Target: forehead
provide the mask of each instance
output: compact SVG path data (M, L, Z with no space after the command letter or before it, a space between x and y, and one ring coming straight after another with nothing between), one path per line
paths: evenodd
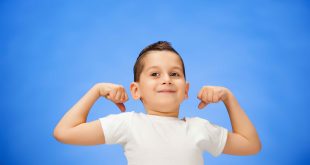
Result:
M169 51L151 51L144 57L143 61L144 65L144 70L150 68L158 67L159 68L163 67L168 68L178 68L182 69L182 63L180 58L176 53Z

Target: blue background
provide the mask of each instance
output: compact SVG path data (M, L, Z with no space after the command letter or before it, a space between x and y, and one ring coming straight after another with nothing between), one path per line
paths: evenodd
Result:
M308 106L309 95L310 23L310 1L291 0L287 1L271 1L267 0L247 1L99 1L73 1L5 0L0 2L0 20L1 111L1 123L0 164L127 164L120 145L76 146L61 144L52 137L54 127L64 114L68 110L97 82L111 82L124 85L129 93L129 85L133 78L132 69L136 58L141 49L150 44L159 40L168 40L182 56L186 66L187 78L191 86L189 99L182 104L180 118L187 116L199 116L231 130L229 118L223 103L213 104L201 111L197 109L198 101L195 96L203 85L212 85L225 86L232 91L256 127L263 145L262 152L253 156L238 156L222 155L215 159L207 153L204 154L206 164L287 164L310 163L310 137L309 110ZM114 104L104 99L99 99L91 109L88 122L119 111ZM130 98L126 105L128 111L144 112L142 104Z

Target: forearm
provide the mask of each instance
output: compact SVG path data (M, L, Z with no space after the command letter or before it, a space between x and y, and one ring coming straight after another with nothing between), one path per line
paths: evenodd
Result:
M56 127L55 130L60 130L65 129L72 128L78 125L86 122L88 114L91 108L96 101L99 97L99 93L95 85L67 112L60 121Z
M246 139L250 144L257 145L260 147L260 141L258 135L254 126L248 117L239 104L237 100L231 92L229 91L227 96L224 102L225 105L229 114L230 119L232 127L233 133L236 133L240 135Z

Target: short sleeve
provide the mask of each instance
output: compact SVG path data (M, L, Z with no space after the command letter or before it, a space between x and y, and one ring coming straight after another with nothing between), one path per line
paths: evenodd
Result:
M208 152L213 156L215 157L220 155L223 151L226 143L227 138L228 130L222 127L211 123L207 120L203 119L201 119L203 124L203 137L204 139L200 141L200 146L203 150Z
M127 142L128 138L128 130L129 130L128 126L129 126L128 122L130 118L131 114L131 112L123 112L125 113L116 114L112 114L105 117L103 117L99 119L104 133L105 141L106 144L120 144L124 145Z

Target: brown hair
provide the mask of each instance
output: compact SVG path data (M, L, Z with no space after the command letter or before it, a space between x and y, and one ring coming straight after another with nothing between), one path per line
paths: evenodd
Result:
M184 77L186 78L185 75L185 70L184 63L182 58L177 51L173 48L169 42L165 41L159 41L150 45L149 45L142 50L139 54L139 55L136 60L133 71L134 71L134 80L135 82L139 82L140 78L140 75L142 71L144 66L143 61L144 57L146 56L149 51L170 51L176 53L180 59L181 60Z

